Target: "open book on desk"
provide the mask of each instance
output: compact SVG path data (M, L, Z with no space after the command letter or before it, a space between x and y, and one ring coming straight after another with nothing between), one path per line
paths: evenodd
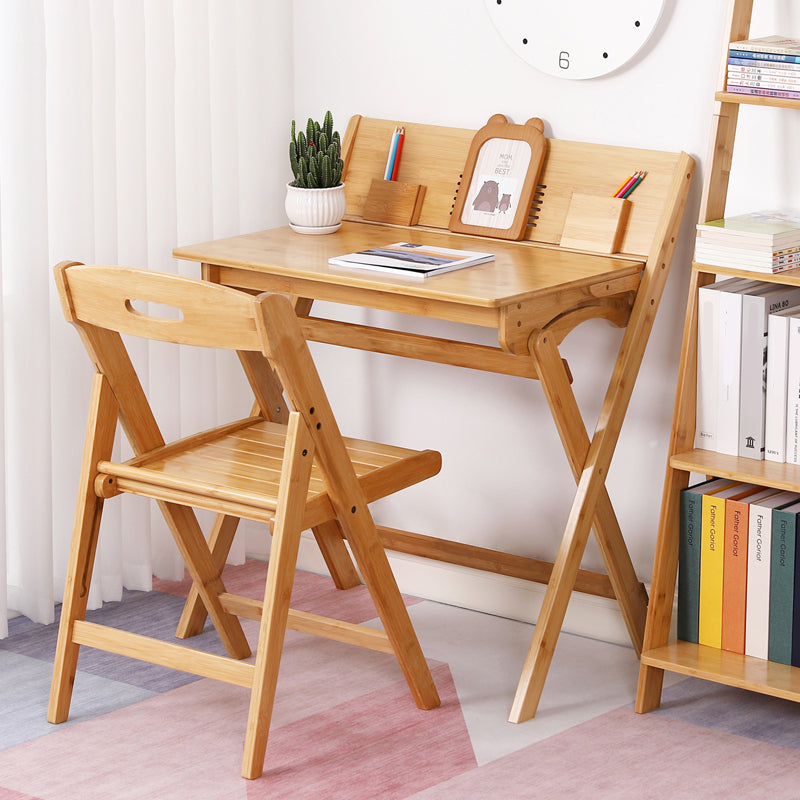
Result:
M494 254L488 253L444 248L404 242L400 242L382 247L373 248L328 259L330 265L348 268L364 269L416 278L422 278L486 262L494 259Z

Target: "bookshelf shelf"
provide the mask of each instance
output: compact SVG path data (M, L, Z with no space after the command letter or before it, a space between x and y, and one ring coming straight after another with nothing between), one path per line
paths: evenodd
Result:
M716 266L710 266L694 263L694 268L698 273L702 273L714 275L738 277L755 278L761 281L770 282L787 285L800 285L800 269L787 270L779 273L762 273L746 272L735 268Z
M790 700L800 702L800 669L761 659L732 653L714 648L681 641L673 641L663 646L642 653L642 663L651 667L687 675Z
M669 460L669 468L682 471L727 478L785 490L797 491L800 487L800 466L784 463L773 462L726 455L706 450L694 449L672 455Z
M800 491L800 466L790 464L728 456L712 451L693 449L696 417L698 289L722 277L743 277L800 287L800 269L773 274L764 274L695 262L692 268L682 346L668 463L666 472L635 711L643 713L659 706L664 672L669 671L800 702L800 668L670 638L679 556L680 495L693 474L742 481L786 491ZM748 39L754 0L729 0L720 84L716 93L709 162L706 166L699 222L706 222L724 217L737 126L739 105L755 105L800 110L800 101L726 92L728 44Z

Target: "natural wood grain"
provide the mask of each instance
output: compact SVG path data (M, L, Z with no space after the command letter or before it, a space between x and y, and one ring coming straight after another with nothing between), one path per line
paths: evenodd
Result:
M599 508L606 525L600 548L611 565L616 594L624 605L634 646L640 649L644 589L632 574L626 549L604 494L606 476L669 269L695 163L684 153L670 153L549 139L524 238L517 242L445 232L474 131L355 117L348 128L346 150L347 213L342 229L327 237L303 237L283 228L175 249L175 257L201 262L205 279L251 292L266 291L487 327L497 330L501 351L419 335L309 317L305 308L303 324L306 337L337 345L542 379L541 368L531 357L530 341L544 332L554 348L581 322L599 317L626 329L598 423L589 439L578 412L573 423L561 420L578 486L564 539L555 564L545 566L554 594L546 595L541 640L533 642L511 715L519 720L533 715L570 592L579 576L579 557ZM328 267L329 257L401 240L495 253L495 261L421 281ZM619 246L621 253L612 256L560 246L570 201L575 192L610 197L633 168L649 172L634 194ZM419 226L386 226L364 221L364 203L372 182L383 173L387 143L397 123L407 127L400 180L428 186ZM464 561L498 571L519 568L482 551L400 532L390 534L400 547ZM550 386L568 386L572 376L555 349L546 363L560 377ZM358 546L343 519L339 519L358 560Z
M675 404L653 572L653 576L635 710L642 714L660 705L664 671L672 671L800 702L800 672L797 668L679 641L670 642L669 638L679 554L679 507L681 490L687 486L691 473L730 478L785 490L796 490L800 484L798 467L788 464L726 456L715 452L693 449L696 417L696 400L698 289L712 282L717 274L746 277L754 277L745 271L694 264L689 289ZM725 92L728 43L749 38L753 0L729 0L716 99L700 213L700 222L724 217L739 109L742 104L800 109L800 102L743 95ZM759 279L790 285L800 284L800 270L773 275L758 275Z
M67 585L53 677L49 718L57 722L67 718L79 646L85 645L252 688L242 771L248 779L261 775L286 624L305 631L396 655L418 707L433 708L440 700L366 505L439 472L441 455L341 437L290 300L280 295L254 296L204 281L132 269L82 266L70 261L56 267L56 281L66 317L76 326L98 371L94 382ZM125 492L157 500L194 583L177 631L182 638L199 632L207 611L232 659L84 622L86 603L103 503ZM164 441L120 333L182 344L237 350L255 397L253 415L169 443ZM289 604L301 532L311 526L340 588L360 583L343 538L347 535L387 633L310 614L290 614ZM273 536L263 603L235 597L226 591L221 574L240 516L272 524ZM261 619L255 667L238 662L250 654L237 614ZM124 429L136 455L124 463L112 461L112 449L118 421ZM218 513L208 543L199 527L192 508L205 508ZM175 310L165 318L151 310L166 306ZM308 311L311 303L299 300L296 305Z
M787 665L733 653L719 649L681 641L675 641L642 653L642 665L660 670L667 670L785 699L800 703L800 670Z

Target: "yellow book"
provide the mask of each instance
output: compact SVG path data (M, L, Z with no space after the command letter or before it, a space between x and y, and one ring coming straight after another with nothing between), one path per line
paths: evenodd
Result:
M700 579L698 643L721 649L722 620L725 513L725 502L727 498L734 499L747 495L756 489L754 485L736 482L702 496Z

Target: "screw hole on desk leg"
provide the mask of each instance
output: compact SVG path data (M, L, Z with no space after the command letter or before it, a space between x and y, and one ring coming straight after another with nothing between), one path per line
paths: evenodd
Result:
M655 303L655 300L656 299L652 298L650 300L650 304L652 307Z
M517 324L517 326L519 329L522 325L521 321L518 321Z

